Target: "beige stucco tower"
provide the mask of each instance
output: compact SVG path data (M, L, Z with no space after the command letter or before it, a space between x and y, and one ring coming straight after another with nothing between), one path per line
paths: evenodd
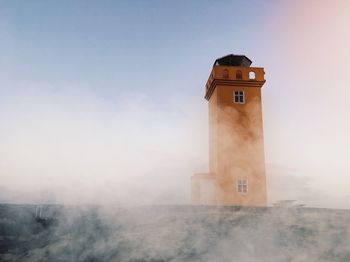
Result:
M259 67L250 67L252 61L244 55L229 55L216 60L206 85L205 96L209 103L209 173L198 174L192 175L192 203L196 205L224 205L247 206L266 206L267 202L264 154L263 131L261 101L261 89L265 82L264 75L264 69Z

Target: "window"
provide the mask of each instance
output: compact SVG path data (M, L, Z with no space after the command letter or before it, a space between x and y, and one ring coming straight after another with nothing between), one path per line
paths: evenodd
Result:
M256 77L256 75L254 71L250 71L249 74L249 78L250 80L254 80Z
M234 91L234 103L244 104L245 102L244 92L242 91Z
M223 78L225 79L229 78L229 72L226 68L223 72Z
M242 79L242 71L238 70L236 72L236 79Z
M238 180L237 183L237 191L240 193L247 193L248 191L248 184L247 180Z

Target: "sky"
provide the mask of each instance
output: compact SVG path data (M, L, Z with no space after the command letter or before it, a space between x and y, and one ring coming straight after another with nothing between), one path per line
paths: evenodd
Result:
M187 204L190 198L190 177L194 172L208 172L208 134L207 103L204 98L204 87L215 59L230 53L247 55L253 62L252 66L264 67L267 81L262 90L265 146L269 204L289 198L310 206L341 208L350 208L349 150L350 146L349 95L348 71L350 58L350 2L341 0L331 1L122 1L15 1L0 0L0 202L108 203L159 204L166 203Z

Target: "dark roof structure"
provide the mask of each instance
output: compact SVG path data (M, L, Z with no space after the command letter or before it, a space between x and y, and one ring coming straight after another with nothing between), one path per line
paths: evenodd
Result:
M249 58L244 55L237 55L231 54L217 59L216 60L213 66L233 66L246 67L250 67L250 66L252 62Z

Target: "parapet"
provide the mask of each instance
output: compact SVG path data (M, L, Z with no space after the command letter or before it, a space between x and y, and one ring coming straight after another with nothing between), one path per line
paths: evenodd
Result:
M260 67L250 67L251 60L245 56L230 55L216 60L208 80L206 84L205 97L208 101L215 89L216 85L228 85L257 87L261 87L265 82L264 73L264 68Z

